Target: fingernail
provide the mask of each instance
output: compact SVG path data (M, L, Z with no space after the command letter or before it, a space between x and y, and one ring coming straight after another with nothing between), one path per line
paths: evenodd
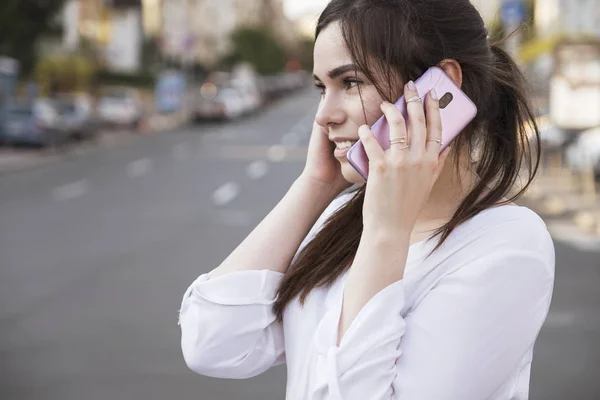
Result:
M434 89L432 89L430 93L431 93L431 95L432 99L437 100L438 100L438 96L436 90Z
M361 139L365 137L367 134L367 130L366 132L365 127L369 127L366 125L361 125L359 128L358 132L359 136Z
M411 79L408 83L408 86L409 90L414 91L416 90L416 88L415 84Z

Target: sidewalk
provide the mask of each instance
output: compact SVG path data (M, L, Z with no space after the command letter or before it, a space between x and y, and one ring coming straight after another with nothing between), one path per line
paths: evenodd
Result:
M595 186L599 184L593 181L593 177L589 177L584 174L576 174L563 167L550 167L540 173L527 193L520 201L521 205L527 206L537 212L546 222L551 233L555 233L558 238L572 242L583 243L587 247L600 248L600 196L596 192Z
M0 175L6 173L14 172L40 166L55 161L61 158L59 154L46 150L13 149L4 148L0 148Z
M172 130L184 125L191 120L191 114L187 109L179 112L161 115L160 114L152 115L143 122L137 132L127 129L121 129L101 130L95 139L78 142L73 142L55 149L0 147L0 175L26 170L61 160L66 156L75 154L80 155L97 148L113 148L127 145L133 136L155 134Z

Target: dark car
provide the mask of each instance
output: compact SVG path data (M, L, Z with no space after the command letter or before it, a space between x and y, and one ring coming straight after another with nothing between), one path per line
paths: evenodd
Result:
M60 96L54 101L53 105L57 111L60 117L62 128L66 130L68 136L77 139L93 138L98 131L98 124L97 120L94 116L92 103L90 99L83 96L76 97L66 96Z
M60 118L57 112L48 100L37 100L31 105L23 105L17 104L7 105L0 110L0 142L7 144L29 145L42 146L53 146L63 143L67 137L67 132L61 127Z

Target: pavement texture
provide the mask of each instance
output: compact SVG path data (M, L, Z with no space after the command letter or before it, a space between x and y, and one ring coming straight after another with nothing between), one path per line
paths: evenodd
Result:
M71 153L47 165L0 175L0 400L79 400L192 398L206 400L279 400L285 397L286 368L282 365L256 378L242 381L227 381L198 376L188 370L180 353L177 314L184 291L197 276L216 267L281 198L302 168L318 95L308 90L282 100L256 115L228 123L203 123L153 135L128 137L124 146L98 146L80 154ZM553 307L535 348L530 398L542 400L591 400L600 399L600 245L578 246L575 240L556 239L557 269Z

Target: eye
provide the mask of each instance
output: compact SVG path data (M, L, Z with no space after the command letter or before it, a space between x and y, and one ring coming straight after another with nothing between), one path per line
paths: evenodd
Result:
M325 93L325 87L322 83L318 82L316 82L315 85L315 87L319 90L321 95L324 95Z
M347 78L345 79L344 80L344 85L347 90L351 89L357 86L363 82L356 78Z

